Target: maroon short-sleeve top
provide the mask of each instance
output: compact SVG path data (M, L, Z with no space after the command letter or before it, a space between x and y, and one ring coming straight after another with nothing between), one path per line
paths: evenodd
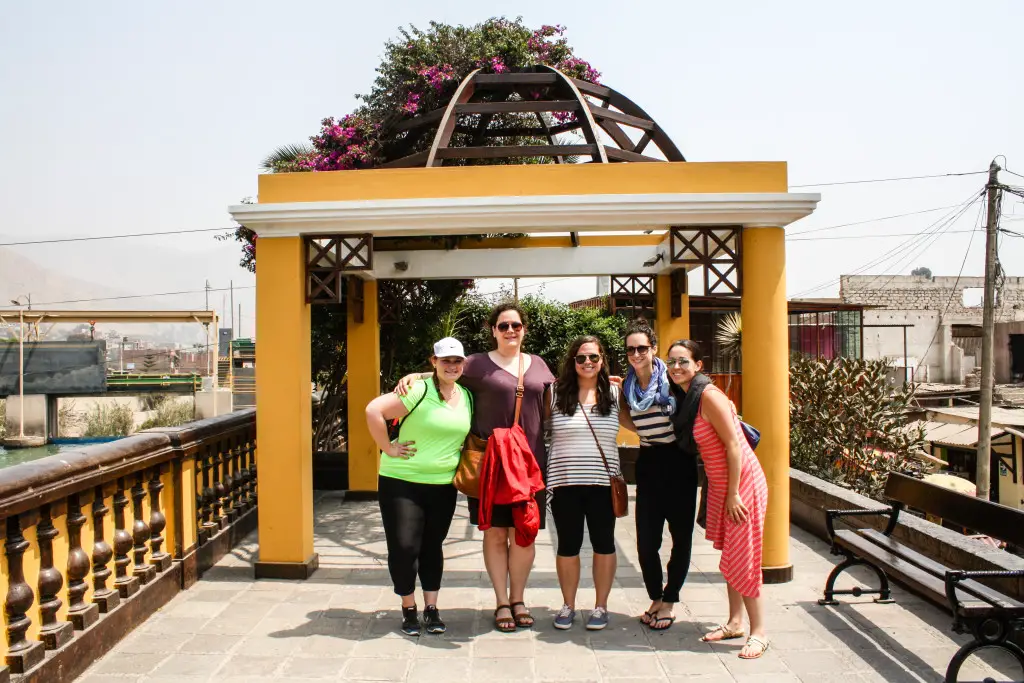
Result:
M518 377L499 367L486 353L476 353L467 357L460 383L473 393L474 403L472 422L472 433L482 437L489 437L495 428L511 427L514 418L515 394ZM531 362L524 375L524 395L522 403L520 420L530 446L542 470L546 467L546 454L543 437L543 397L545 388L554 382L555 378L542 358L536 355L530 355Z

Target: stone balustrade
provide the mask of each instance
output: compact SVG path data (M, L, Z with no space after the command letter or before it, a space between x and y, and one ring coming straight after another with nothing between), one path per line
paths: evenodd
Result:
M0 518L5 537L0 566L0 595L4 596L5 635L0 646L6 667L0 666L0 680L70 682L130 630L194 581L255 526L257 501L255 409L250 409L177 427L149 430L117 441L86 447L0 470Z

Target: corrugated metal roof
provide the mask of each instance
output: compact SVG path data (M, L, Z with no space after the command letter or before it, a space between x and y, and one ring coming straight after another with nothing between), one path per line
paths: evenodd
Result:
M924 427L925 435L925 440L933 444L956 447L977 446L979 432L976 425L964 423L950 423L930 421L916 421L908 424L908 427L919 426ZM995 438L1004 434L1002 429L991 429L991 437Z
M992 424L1018 427L1024 427L1024 409L1020 409L992 406ZM979 408L972 406L963 406L961 407L929 407L924 409L930 412L957 417L974 421L978 420Z

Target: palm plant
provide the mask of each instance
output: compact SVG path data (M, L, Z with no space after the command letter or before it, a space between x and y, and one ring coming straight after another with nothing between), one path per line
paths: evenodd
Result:
M262 160L260 164L260 171L268 173L280 172L288 168L301 158L312 153L313 149L309 144L303 143L297 143L283 145L275 149Z

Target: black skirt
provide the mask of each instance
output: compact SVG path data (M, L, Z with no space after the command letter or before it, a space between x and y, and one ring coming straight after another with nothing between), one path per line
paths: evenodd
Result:
M512 505L493 505L492 510L492 527L501 528L510 528L514 527L512 511ZM545 529L547 509L547 490L541 490L535 494L540 513L540 529ZM479 526L479 512L480 502L478 498L467 497L470 521L473 526Z

